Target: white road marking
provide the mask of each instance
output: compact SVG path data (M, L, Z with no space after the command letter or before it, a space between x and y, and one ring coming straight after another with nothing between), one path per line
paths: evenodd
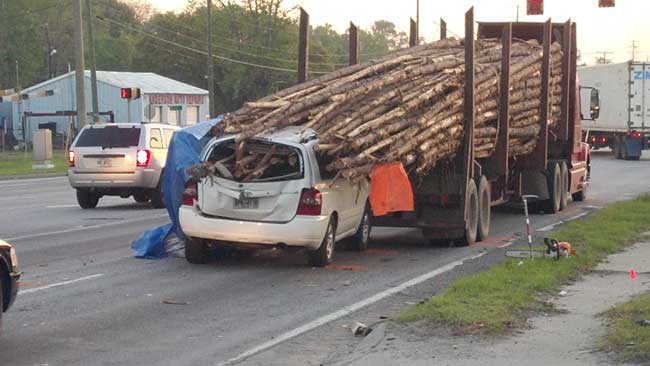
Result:
M506 243L499 246L497 246L497 248L502 249L502 248L506 248L514 244L515 240L511 240Z
M376 294L366 299L319 318L315 320L278 336L269 341L252 348L226 361L216 364L219 366L232 365L243 361L252 356L314 329L333 321L348 315L365 307L426 281L444 273L448 272L470 260L476 259L482 257L486 252L464 258L412 279L401 284Z
M552 230L557 226L563 224L564 222L565 221L561 221L545 226L536 230L538 232L544 232Z
M565 220L569 221L572 221L576 220L580 218L588 215L588 213L583 213L579 214L575 216L571 217Z
M19 294L22 296L23 295L40 291L49 289L63 286L75 283L89 280L101 277L105 274L96 274L72 280L65 281L31 289L19 290Z
M113 226L119 224L127 224L165 218L168 216L166 215L155 216L146 218L121 220L114 222L96 225L81 227L79 227L61 230L49 232L33 234L4 239L9 242L14 241L20 240L31 239L40 237L60 234L64 234L81 231L89 230L106 227Z

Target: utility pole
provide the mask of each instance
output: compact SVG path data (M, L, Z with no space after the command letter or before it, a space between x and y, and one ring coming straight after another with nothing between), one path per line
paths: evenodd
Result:
M517 4L516 9L516 22L519 22L519 12L520 8L519 4Z
M15 60L15 66L16 84L16 92L19 92L22 88L21 89L20 79L19 68L19 64L18 60Z
M73 0L73 18L75 49L75 67L76 89L76 96L78 128L80 129L84 127L86 123L86 110L85 89L84 85L85 77L84 51L83 28L83 20L81 8L81 0Z
M208 74L209 106L209 111L210 119L216 118L215 104L214 65L212 45L212 0L207 0L207 32L208 54L207 64L208 70Z
M90 0L85 0L86 6L87 27L89 42L89 50L91 73L91 83L92 105L92 119L93 123L99 122L99 115L98 96L97 87L96 64L96 59L94 42L93 27L93 15Z
M636 51L636 50L638 47L634 39L632 42L632 61L635 61Z
M52 78L52 50L50 37L49 32L49 25L50 24L46 23L43 26L44 34L46 43L47 71L46 80L48 80Z
M419 0L416 0L416 40L416 44L419 44L419 38L420 20L420 13Z

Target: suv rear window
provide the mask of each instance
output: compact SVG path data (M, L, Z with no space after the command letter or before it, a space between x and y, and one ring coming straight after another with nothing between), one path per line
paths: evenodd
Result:
M299 149L286 145L261 141L254 141L246 143L244 157L240 161L240 166L235 166L235 158L236 148L233 140L228 140L214 147L207 160L212 163L221 163L229 174L219 174L221 177L240 182L269 182L294 180L303 179L304 173L302 155ZM266 164L262 163L266 156Z
M118 148L137 147L139 144L141 128L137 127L130 127L108 126L107 127L95 128L91 127L83 130L74 147L93 147Z

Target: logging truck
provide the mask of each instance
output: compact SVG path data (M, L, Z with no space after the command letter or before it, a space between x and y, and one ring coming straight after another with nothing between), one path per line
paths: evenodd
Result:
M564 210L569 200L582 201L586 198L589 183L590 165L589 145L581 142L580 94L585 91L591 91L590 116L594 119L598 117L599 104L596 90L579 88L576 70L576 24L569 21L565 23L500 22L478 23L478 39L501 39L503 51L497 139L494 154L484 159L474 149L476 105L475 101L475 41L473 11L466 13L465 58L464 129L461 151L455 158L438 164L424 177L414 175L410 177L415 199L415 210L411 212L399 212L373 218L373 226L408 227L420 228L426 237L433 241L443 240L468 245L489 237L491 207L520 200L523 195L534 195L538 197L538 204L546 213L555 213ZM509 153L510 52L513 39L536 40L543 44L542 86L540 115L541 125L534 152L520 157ZM562 90L559 121L549 126L549 90L551 46L554 41L562 45Z

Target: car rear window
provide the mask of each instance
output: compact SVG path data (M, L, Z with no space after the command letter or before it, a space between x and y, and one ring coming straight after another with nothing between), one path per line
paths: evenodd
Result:
M236 149L234 140L228 140L215 146L209 154L208 162L221 165L221 169L218 173L220 177L240 182L266 182L296 180L304 178L304 165L301 152L297 148L282 144L263 141L254 141L246 143L244 154L239 165L235 164Z
M137 147L139 144L141 129L138 127L130 127L108 126L107 127L95 128L91 127L83 130L75 145L77 147L94 147L117 148Z

